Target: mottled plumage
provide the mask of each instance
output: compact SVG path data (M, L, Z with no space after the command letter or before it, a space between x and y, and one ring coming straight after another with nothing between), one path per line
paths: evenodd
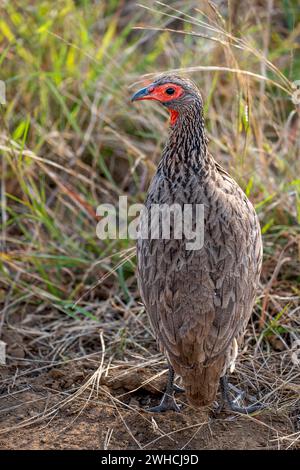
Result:
M163 104L179 115L173 125L155 175L150 185L145 203L148 209L153 204L204 204L204 246L199 250L186 250L185 240L139 239L137 243L138 277L140 292L161 350L167 357L175 372L181 376L189 401L196 406L208 405L214 401L218 388L220 377L224 375L236 355L235 339L239 343L243 335L252 310L260 275L262 255L262 244L259 222L253 206L236 182L221 167L210 154L207 147L202 109L202 101L199 91L191 81L170 74L154 80L153 87L169 82L182 87L185 93L177 99Z

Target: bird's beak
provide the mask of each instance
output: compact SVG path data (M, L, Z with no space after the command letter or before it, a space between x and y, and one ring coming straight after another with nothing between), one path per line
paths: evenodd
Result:
M144 88L143 88L138 91L131 97L131 101L143 100L150 99L155 99L150 95L150 91L149 88L151 89L150 87L146 87ZM152 90L153 92L153 89Z

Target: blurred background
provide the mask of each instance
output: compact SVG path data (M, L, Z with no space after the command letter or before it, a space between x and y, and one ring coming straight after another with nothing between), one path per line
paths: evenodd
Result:
M163 369L164 360L157 351L136 285L134 240L99 240L96 235L96 207L102 203L117 203L119 195L127 195L130 203L143 201L168 133L168 117L163 108L149 102L142 106L130 102L131 94L159 72L176 70L194 80L202 92L211 153L239 183L255 206L261 223L264 245L264 260L260 291L246 338L244 354L253 357L249 363L241 357L236 380L242 382L260 364L259 384L276 410L282 409L292 424L291 433L299 432L296 410L299 405L299 382L300 240L300 129L299 118L300 96L300 9L297 0L173 1L166 3L145 0L139 5L134 1L42 0L2 1L0 5L0 78L5 87L5 103L1 104L0 155L1 188L0 317L0 341L6 352L6 365L0 369L3 391L7 389L18 369L24 379L43 376L53 368L85 358L96 357L105 348L106 373L122 370L128 379L128 371L147 366L150 377ZM78 378L78 387L97 363L87 363ZM140 386L141 374L135 382L127 382L127 391ZM66 391L76 382L73 371L65 386ZM12 413L10 423L15 423L16 413ZM25 385L14 380L15 387Z

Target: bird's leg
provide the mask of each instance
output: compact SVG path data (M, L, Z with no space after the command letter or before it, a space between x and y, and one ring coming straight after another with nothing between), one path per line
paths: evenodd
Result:
M174 389L174 377L175 373L174 370L171 365L169 365L168 378L166 389L162 399L159 405L148 409L149 412L162 412L166 411L171 410L178 412L180 412L180 409L176 402L174 396L174 392L177 385Z
M237 399L231 399L229 392L229 385L226 377L224 376L220 378L221 397L221 403L218 409L218 413L227 407L232 411L244 414L249 414L262 409L265 408L265 405L260 403L256 403L245 407L241 407L236 404Z

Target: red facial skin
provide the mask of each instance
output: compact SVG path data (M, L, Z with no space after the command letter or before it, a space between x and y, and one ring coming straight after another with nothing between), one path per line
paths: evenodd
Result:
M172 127L176 122L179 115L179 112L175 110L169 109L170 119L170 123Z
M179 98L183 94L183 90L181 86L171 83L167 83L156 87L153 86L149 86L148 91L149 94L136 100L154 100L159 101L163 103L166 103L173 100ZM170 115L170 123L172 127L174 125L179 115L178 111L168 108ZM176 91L172 95L168 95L166 92L167 88L172 88Z

